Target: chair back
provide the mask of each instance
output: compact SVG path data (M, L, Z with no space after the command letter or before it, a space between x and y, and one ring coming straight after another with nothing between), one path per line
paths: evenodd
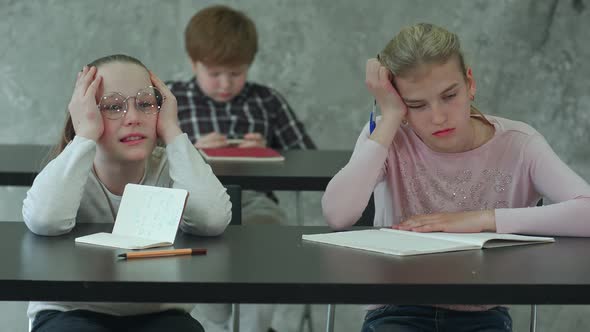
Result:
M230 198L230 201L232 205L232 219L229 225L242 225L242 188L238 185L225 185L226 191Z
M224 186L229 196L229 200L231 203L231 212L232 216L231 220L230 225L242 225L242 187L236 184L228 184Z
M374 195L371 195L371 196L367 205L361 216L354 226L373 226L374 224L375 206L374 199Z

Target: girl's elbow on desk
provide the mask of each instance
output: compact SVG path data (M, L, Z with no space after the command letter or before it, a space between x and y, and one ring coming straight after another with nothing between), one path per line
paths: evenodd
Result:
M358 218L354 218L350 219L349 216L339 213L339 211L330 211L324 208L323 213L324 218L331 229L337 231L348 229L349 227L353 226Z
M336 230L343 230L348 228L354 225L356 221L360 218L360 214L351 218L351 214L343 210L341 204L336 204L328 199L326 199L326 194L322 199L322 213L326 222L331 229Z
M43 219L38 219L28 218L24 218L25 223L30 231L36 235L45 236L58 236L69 233L73 229L74 224L70 222L56 221L53 222L49 221L43 221Z
M221 215L216 218L209 219L209 222L203 222L188 220L183 220L181 227L182 231L196 235L203 236L218 236L222 234L225 230L231 221L232 216L230 210L229 214Z

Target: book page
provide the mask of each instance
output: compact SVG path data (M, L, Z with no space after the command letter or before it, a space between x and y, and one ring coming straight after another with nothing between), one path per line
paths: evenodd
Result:
M428 237L416 236L414 232L385 232L378 229L368 229L370 230L348 231L320 234L306 235L301 236L304 240L317 242L365 250L383 253L403 256L452 251L474 249L479 249L480 247L475 245Z
M127 184L125 188L112 233L116 235L123 236L149 239L153 242L160 242L173 243L175 238L184 209L185 204L188 194L187 190L131 184Z
M475 245L481 248L486 247L486 248L524 244L542 242L554 242L554 239L549 237L539 237L510 234L503 234L487 232L475 233L450 233L438 232L424 233L405 231L387 228L383 228L379 230L391 233L412 234L420 237L444 240L452 241Z
M80 243L127 249L145 249L154 247L171 246L173 243L165 242L155 242L149 239L139 238L134 237L117 235L109 233L97 233L77 238L76 237L75 242Z

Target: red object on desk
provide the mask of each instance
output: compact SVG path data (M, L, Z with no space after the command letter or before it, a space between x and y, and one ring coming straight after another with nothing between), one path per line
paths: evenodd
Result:
M227 147L223 148L204 148L198 149L206 160L217 161L282 161L285 159L280 153L273 149L269 148L253 147L248 148Z

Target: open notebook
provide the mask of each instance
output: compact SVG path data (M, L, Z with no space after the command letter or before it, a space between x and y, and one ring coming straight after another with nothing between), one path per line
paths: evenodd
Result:
M253 147L245 148L233 147L218 148L202 148L198 150L206 161L241 161L264 162L280 162L286 160L280 153L273 149L265 147Z
M364 250L394 255L404 256L465 250L488 248L550 242L554 242L554 238L526 236L510 234L486 233L422 233L382 228L354 231L349 231L307 235L301 236L304 240Z
M74 242L128 249L141 249L173 245L178 228L189 194L186 190L131 184L127 184L125 188L117 215L112 233L98 233L76 238Z

